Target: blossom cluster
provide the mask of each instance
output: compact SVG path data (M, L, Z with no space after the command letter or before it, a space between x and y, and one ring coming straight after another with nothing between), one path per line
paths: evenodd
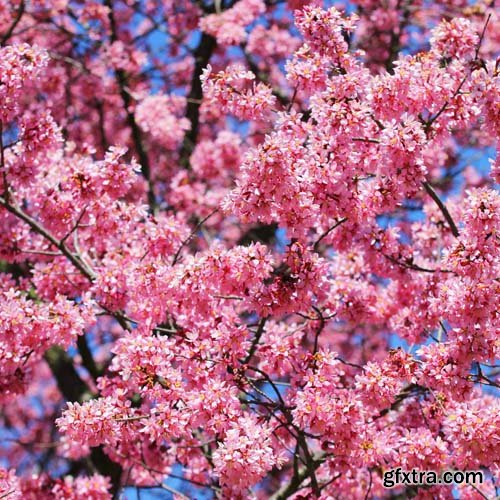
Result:
M212 68L209 64L201 76L203 84L203 89L206 95L207 100L222 105L224 111L233 114L238 118L243 119L262 119L272 111L276 102L276 98L272 93L272 89L261 82L255 83L255 76L252 72L247 70L241 65L233 65L220 72L212 74Z
M142 100L137 107L135 116L138 124L144 131L151 134L155 141L156 141L168 150L174 150L182 142L185 132L190 129L190 124L187 118L182 117L185 102L180 96L153 95L155 96L149 96Z
M58 295L49 303L38 303L34 300L28 298L27 294L13 288L1 292L0 311L0 375L1 399L8 400L14 395L25 390L29 380L29 373L31 368L51 345L56 344L66 347L73 343L78 335L82 334L84 328L90 326L94 319L93 311L87 305L77 306L62 296Z
M221 13L211 14L200 19L200 26L201 30L215 37L220 45L238 45L246 39L246 26L253 22L258 16L264 12L266 8L263 0L241 0L233 6Z
M19 112L19 102L23 86L36 79L47 65L49 55L38 47L33 47L25 43L0 48L0 53L1 65L0 69L2 76L0 87L0 98L2 102L0 109L0 119L6 123L13 118L14 115Z
M419 498L494 497L499 468L497 402L492 392L498 388L499 329L500 215L498 140L500 128L497 10L488 2L382 2L355 0L345 6L312 0L266 1L262 0L129 2L0 1L0 436L0 498L115 499L127 488L163 488L175 497L266 498L387 498L381 476L388 467L409 470L482 469L488 482L477 489L438 486L417 491ZM393 494L402 498L414 493L401 487Z

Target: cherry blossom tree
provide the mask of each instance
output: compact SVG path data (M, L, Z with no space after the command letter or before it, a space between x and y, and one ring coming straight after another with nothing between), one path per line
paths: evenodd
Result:
M154 490L161 498L296 499L404 499L494 498L499 492L498 361L500 345L500 212L498 142L500 134L500 14L493 1L439 0L354 0L347 3L303 0L0 0L0 499L127 499ZM482 470L486 481L474 485L383 488L383 472L400 466L403 470Z

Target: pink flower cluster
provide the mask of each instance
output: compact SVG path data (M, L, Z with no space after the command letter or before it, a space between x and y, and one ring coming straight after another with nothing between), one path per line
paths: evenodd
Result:
M130 401L122 401L116 398L108 397L104 397L82 403L74 402L76 403L68 402L68 407L57 421L58 428L70 439L83 445L87 445L92 447L104 444L114 445L121 434L122 429L125 428L124 421L133 415L133 411L130 407Z
M281 315L295 311L306 311L316 302L324 298L328 283L328 266L325 261L299 243L292 243L288 249L280 266L269 279L264 282L266 286L257 292L254 296L256 307L260 315L265 317L271 314Z
M278 25L274 24L268 29L261 25L257 25L251 32L248 38L247 47L247 51L250 53L272 61L279 60L286 58L289 54L294 52L300 44L300 39L292 35L288 30L280 28Z
M216 38L218 43L222 45L237 45L245 41L246 37L245 27L253 22L259 15L265 12L266 6L263 0L239 0L235 5L221 13L211 14L200 19L200 29Z
M464 361L463 356L454 343L440 343L421 347L418 352L423 363L418 374L419 380L423 385L446 395L451 395L458 400L469 397L472 389L472 385L468 378L470 367L470 362Z
M9 400L14 394L25 391L28 380L27 375L31 368L51 345L56 344L66 347L73 343L78 335L82 334L85 328L91 325L95 319L92 311L86 304L79 306L63 297L58 295L49 303L39 303L29 299L26 294L11 288L0 292L0 375L1 398Z
M281 226L289 228L293 236L303 235L308 228L314 225L318 208L308 188L312 180L308 170L307 151L304 144L308 130L307 126L300 121L300 117L292 115L291 119L281 116L277 125L277 130L267 136L262 144L247 153L242 164L236 188L229 195L225 201L224 208L238 215L243 222L250 222L256 220L266 223L277 221Z
M47 156L54 153L60 146L62 139L60 127L56 124L52 116L48 111L44 113L35 115L27 112L20 121L19 126L19 141L14 148L14 153L17 158L12 163L9 167L9 176L11 175L18 179L28 182L37 174Z
M176 291L179 307L184 301L201 312L210 302L210 296L219 295L223 296L252 297L257 289L261 287L263 280L268 277L272 270L271 257L266 251L266 246L259 244L254 244L248 247L236 247L232 250L226 250L221 246L214 245L210 252L195 258L190 258L186 260L170 285Z
M399 440L398 445L398 454L401 461L400 465L406 470L418 469L439 471L446 467L448 463L449 452L447 444L440 436L435 437L428 428L423 427L405 431Z
M38 47L25 44L19 44L0 48L0 73L2 76L0 84L0 120L6 123L12 119L14 115L19 112L20 97L23 87L38 77L46 66L48 61L48 56L47 52Z
M126 45L121 41L115 41L106 49L105 57L109 65L114 69L131 72L139 70L147 62L147 58L146 54L139 50L134 49Z
M412 356L399 349L394 351L390 351L388 358L381 363L370 362L365 365L362 374L356 375L356 387L361 395L364 403L377 409L382 409L389 406L394 403L396 397L401 391L406 383L407 384L415 382L414 371L415 373L416 364Z
M341 455L347 453L359 439L359 432L363 423L362 408L359 398L350 390L342 386L342 379L344 372L340 361L336 359L336 353L319 351L313 356L312 366L304 376L304 388L295 396L293 414L297 425L304 427L314 434L320 435L322 442L336 454Z
M447 58L457 58L472 59L474 55L479 39L479 37L470 21L463 18L456 18L449 21L443 21L433 32L431 42L433 49L440 57Z
M327 57L339 63L348 50L348 46L345 37L350 32L354 30L356 20L356 16L352 16L347 18L342 16L341 12L332 7L326 11L318 7L310 6L306 6L305 8L296 12L295 20L297 27L304 37L304 39L313 51L317 52L322 56Z
M153 95L141 100L137 106L135 115L137 122L143 130L151 135L153 139L168 150L175 150L182 141L186 131L190 129L190 123L188 119L182 116L185 106L185 99L179 96L157 95Z
M112 498L110 491L111 486L109 478L96 474L89 476L81 476L77 477L65 476L64 478L54 480L44 474L27 479L23 479L21 483L21 494L20 498L31 500L35 500L41 498L62 498L70 500L79 500L83 498L91 500L111 500Z
M215 470L220 478L221 484L231 492L240 492L259 481L272 468L278 464L278 459L274 453L270 437L271 429L264 426L249 416L245 416L236 421L226 432L224 438L213 454Z
M14 500L18 500L22 498L22 496L19 479L16 475L14 470L7 470L0 467L0 496L4 497L4 498L8 497Z
M217 135L216 140L204 140L199 142L196 146L190 158L191 165L195 173L204 179L220 179L229 171L235 171L239 166L241 155L241 140L240 136L228 131L224 131Z
M243 65L237 64L230 66L223 71L212 73L212 68L209 64L201 76L206 99L213 104L217 103L222 106L223 111L230 113L243 120L254 119L265 119L274 108L276 103L276 98L273 94L271 88L261 82L255 83L255 76L252 72L245 69Z
M242 498L387 498L382 476L384 469L482 469L489 484L478 490L461 488L464 498L493 497L498 473L498 403L488 391L498 387L500 264L500 204L497 157L488 173L481 158L498 145L500 126L497 14L491 2L383 2L354 0L345 6L325 7L317 0L264 0L128 2L0 1L0 463L0 497L27 498L112 499L128 488L166 488L175 496ZM451 498L456 490L442 486L418 491L419 498ZM165 480L182 475L178 492Z
M445 435L450 441L454 449L453 456L456 466L465 469L476 469L482 466L489 467L500 460L498 445L498 432L497 417L499 409L498 399L485 396L454 405L451 409L444 422Z
M132 335L128 337L124 337L118 341L114 348L115 357L110 368L113 372L118 372L120 376L124 381L137 386L153 386L157 383L163 383L173 388L177 387L181 387L181 381L180 374L171 366L173 359L172 341L165 337L145 337Z

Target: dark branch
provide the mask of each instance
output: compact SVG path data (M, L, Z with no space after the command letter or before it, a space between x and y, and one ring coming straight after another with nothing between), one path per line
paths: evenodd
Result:
M85 334L78 336L77 343L78 351L82 359L82 363L94 380L95 382L101 374L99 369L96 364L89 347L87 341Z
M249 363L256 351L262 335L264 331L266 320L267 322L267 317L261 319L259 323L258 328L254 336L251 346L245 359L243 360L243 364Z
M313 249L316 253L318 251L319 245L324 238L328 236L331 232L342 224L347 221L347 218L342 218L321 235L318 240L314 243Z
M34 219L18 207L13 205L4 198L0 196L0 205L4 206L4 208L26 223L36 232L42 236L53 245L60 250L63 255L91 282L95 280L95 273L89 267L78 255L71 252L62 240L61 241L56 238L43 227Z
M181 244L179 248L175 254L172 262L172 266L176 264L179 258L181 250L182 250L187 243L193 238L196 233L207 220L219 210L215 209L208 215L198 222L197 224L191 233Z
M151 177L151 170L148 156L143 143L141 131L136 121L132 106L132 98L128 90L127 76L124 70L117 69L115 73L118 86L126 115L128 125L131 131L133 141L138 157L139 163L141 167L141 171L148 184L148 203L152 212L155 213L157 206L154 192L154 188ZM118 31L113 9L113 4L112 0L106 0L105 5L109 8L108 16L110 24L111 34L111 42L118 41Z
M192 151L198 135L200 108L203 96L202 84L200 79L202 72L206 67L209 62L212 55L216 48L216 39L210 35L203 33L200 41L193 54L195 61L195 66L191 82L191 87L187 98L186 118L188 118L191 124L191 128L185 135L180 154L180 161L183 166L189 168L189 157Z
M454 236L457 237L459 236L459 232L457 227L454 221L445 205L439 197L429 182L425 181L422 184L427 192L435 202L440 209L444 216Z
M20 4L15 17L12 23L5 34L4 34L0 40L0 46L4 46L9 39L12 35L16 27L20 21L25 11L25 1L21 0Z

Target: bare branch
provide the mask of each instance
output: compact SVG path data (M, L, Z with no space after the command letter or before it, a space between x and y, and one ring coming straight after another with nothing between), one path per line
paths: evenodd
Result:
M53 245L60 250L63 255L91 282L95 281L96 275L93 270L84 263L81 257L71 252L62 240L59 240L49 232L34 219L18 207L13 205L3 197L0 197L0 205L4 206L4 208L26 223L36 232L42 236Z
M266 317L260 320L258 327L253 339L252 344L245 359L243 360L243 364L247 364L252 358L256 351L262 335L264 331L265 325L268 318Z
M440 209L444 216L452 232L455 237L459 237L459 232L457 227L451 215L445 205L439 197L429 182L425 181L422 184L427 192L435 202Z
M314 243L313 250L317 252L319 247L320 242L326 237L335 229L348 220L346 219L348 218L343 218L338 221L319 237L319 239Z
M218 212L218 209L215 209L208 215L199 222L198 223L195 227L191 233L181 244L181 245L174 256L172 263L172 265L175 265L179 259L180 253L183 248L194 236L200 227L213 215L217 212Z
M12 24L10 26L7 31L0 40L0 46L4 46L9 39L12 35L16 27L20 21L25 11L25 1L21 0L20 4L15 17Z

